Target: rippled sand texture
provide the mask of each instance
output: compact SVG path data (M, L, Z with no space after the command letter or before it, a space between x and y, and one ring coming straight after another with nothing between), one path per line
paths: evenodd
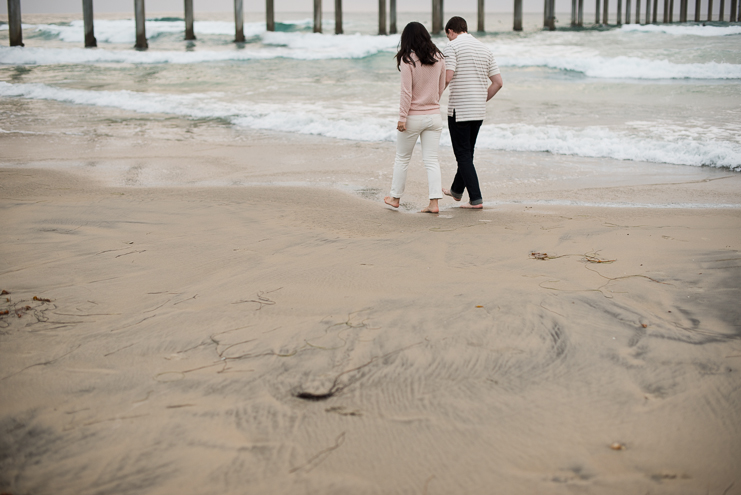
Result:
M3 226L0 277L5 315L0 318L0 490L14 494L330 493L345 494L468 493L741 494L741 310L738 306L741 270L741 215L738 210L631 210L510 205L478 212L448 210L438 217L402 214L340 192L304 188L120 189L100 187L71 175L30 169L0 169Z

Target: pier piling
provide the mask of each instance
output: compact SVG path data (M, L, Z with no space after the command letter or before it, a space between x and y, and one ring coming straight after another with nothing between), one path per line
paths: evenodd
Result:
M729 22L737 22L737 1L739 0L731 0L730 9L730 17Z
M271 32L275 32L275 19L274 0L266 0L266 30Z
M397 26L397 15L396 0L390 0L389 6L390 10L389 17L390 22L389 33L392 34L397 34L398 31Z
M636 24L640 24L641 4L641 0L636 0L636 8L635 15L636 17L635 22Z
M617 24L618 26L622 24L622 0L617 0Z
M322 33L322 0L314 0L313 25L313 33Z
M443 0L432 0L432 34L440 34L443 30Z
M653 0L652 22L652 23L655 24L657 23L658 1L658 0ZM647 22L648 24L648 20L647 18ZM648 4L647 7L648 9Z
M680 0L680 17L679 22L683 23L687 22L688 0Z
M484 0L478 0L478 6L477 15L478 19L477 26L477 32L485 32L485 4Z
M707 22L713 21L712 20L713 4L713 0L708 0L708 7Z
M135 13L136 35L136 41L135 48L139 50L145 50L148 48L148 44L146 36L145 23L145 4L144 0L135 0Z
M194 25L193 0L184 0L185 20L185 40L195 40L196 38L193 25Z
M388 35L387 29L386 8L386 0L378 0L378 35Z
M605 25L608 25L609 17L609 0L604 0L603 5L603 22L601 22Z
M631 23L631 0L626 0L625 21L626 25Z
M555 4L555 0L544 0L544 27L551 31L556 30L555 23L555 10L554 12Z
M245 42L245 39L243 25L243 0L234 0L235 27L235 39L234 41L238 43Z
M84 22L85 44L86 49L87 48L97 47L97 41L94 35L93 6L93 0L83 0L83 16Z
M674 4L675 4L674 0L669 0L669 21L667 22L672 23L674 18L673 12L674 14Z
M663 23L668 23L669 15L669 0L664 0L663 19Z
M522 11L523 4L523 0L514 0L514 14L513 31L522 31L523 29L522 25L523 15L523 9Z
M343 33L343 28L342 5L342 0L335 0L335 34L339 35Z
M20 4L20 0L8 0L8 13L9 35L10 46L19 46L23 47L24 45L22 41L22 28Z
M696 22L700 22L701 1L702 0L696 0L695 5L694 21Z
M576 19L577 17L577 0L572 0L571 13L571 28L576 27L577 23Z
M578 18L577 23L579 27L583 27L583 18L584 4L584 0L578 0Z
M600 0L596 0L595 13L595 24L600 24Z
M724 0L720 0L719 19L720 23L724 21L724 12L725 2Z

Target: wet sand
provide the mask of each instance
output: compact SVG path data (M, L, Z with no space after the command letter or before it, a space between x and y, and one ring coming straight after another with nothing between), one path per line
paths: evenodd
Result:
M321 493L694 494L741 494L741 307L741 210L718 208L607 208L537 203L543 199L627 202L739 203L739 174L688 170L694 177L636 180L625 184L583 183L537 186L515 185L500 194L524 202L493 205L481 212L457 210L448 198L440 215L409 214L388 209L377 199L389 177L379 179L378 191L352 193L324 187L275 187L272 183L298 181L321 184L324 172L338 169L326 156L357 153L355 162L391 172L385 161L391 145L328 145L326 141L205 147L188 143L114 147L59 139L52 147L33 135L7 135L0 177L1 232L0 288L9 292L0 303L0 379L0 491L17 494ZM176 187L138 187L135 171L195 170L204 161L233 179L239 156L250 164L241 171L239 187L184 180ZM424 174L409 177L409 210L424 203ZM112 184L101 170L121 179L117 166L131 174L131 184Z

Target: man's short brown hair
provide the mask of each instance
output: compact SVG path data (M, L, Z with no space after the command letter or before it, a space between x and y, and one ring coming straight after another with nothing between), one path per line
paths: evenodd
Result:
M467 32L467 24L464 18L457 16L455 16L450 18L445 27L445 32L451 31L458 34L462 33Z

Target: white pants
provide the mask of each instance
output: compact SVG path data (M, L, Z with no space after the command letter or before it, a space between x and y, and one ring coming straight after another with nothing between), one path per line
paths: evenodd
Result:
M439 113L430 115L411 115L407 117L405 132L397 132L397 148L390 195L395 198L400 198L404 192L408 166L418 137L421 139L423 162L427 171L429 194L430 199L442 199L441 172L438 159L438 152L440 137L442 130L442 119Z

